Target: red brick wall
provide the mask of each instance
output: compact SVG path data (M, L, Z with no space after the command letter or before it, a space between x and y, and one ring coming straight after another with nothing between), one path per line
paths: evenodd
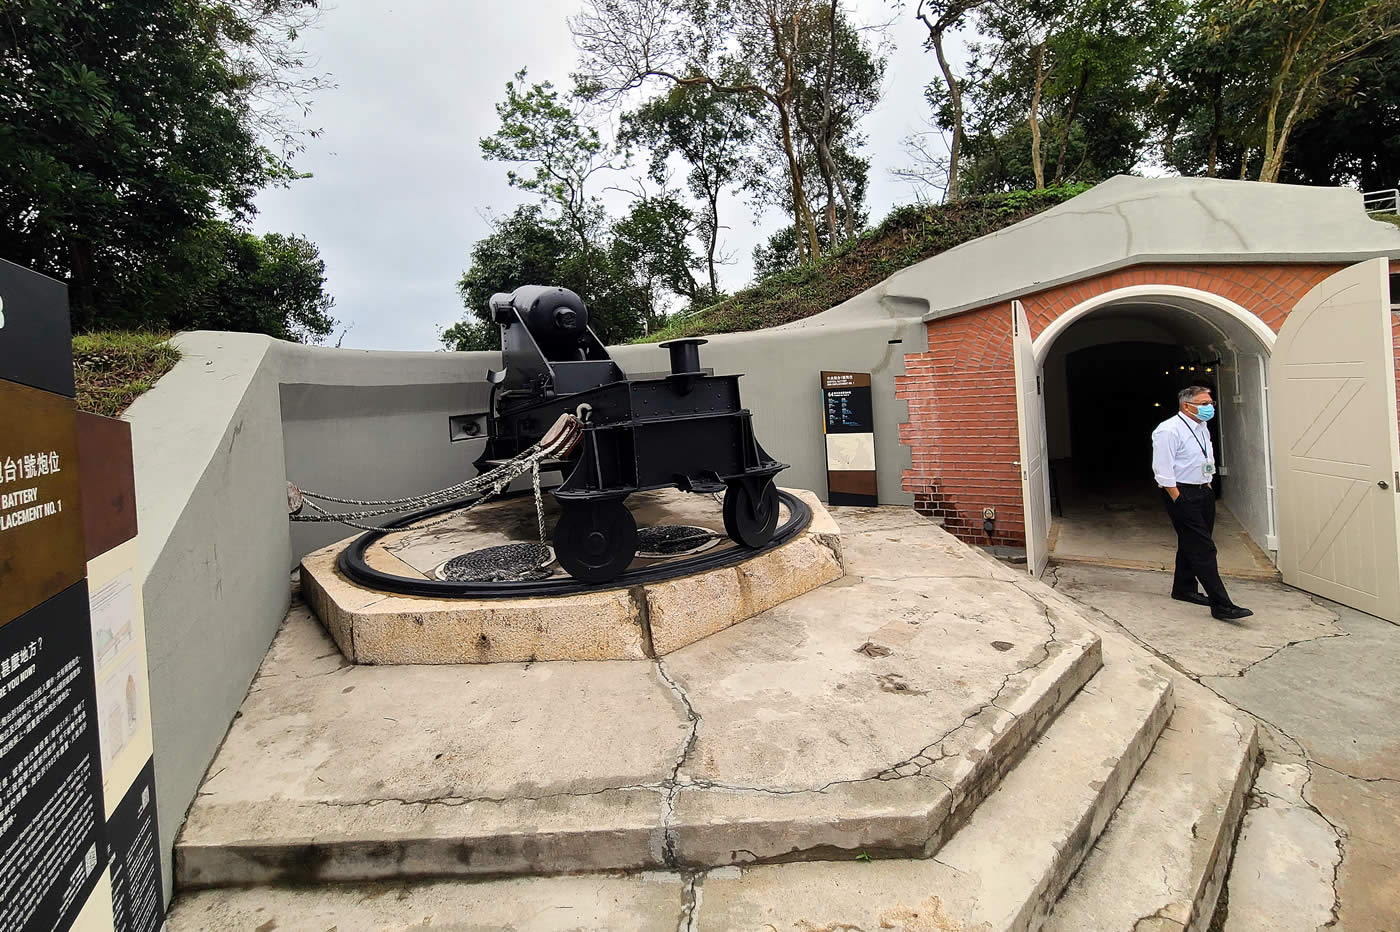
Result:
M912 468L904 473L903 488L913 494L917 511L944 519L947 530L970 543L1024 546L1025 534L1018 466L1019 448L1009 301L928 324L929 352L905 355L906 375L897 379L896 396L908 401L910 420L901 426L901 440L912 448ZM1311 288L1342 265L1145 265L1133 267L1021 297L1034 335L1039 335L1053 319L1091 297L1131 285L1178 285L1219 294L1251 310L1276 332L1290 310ZM998 512L994 533L989 538L982 529L982 508L992 506ZM1397 323L1397 386L1400 391L1400 327Z

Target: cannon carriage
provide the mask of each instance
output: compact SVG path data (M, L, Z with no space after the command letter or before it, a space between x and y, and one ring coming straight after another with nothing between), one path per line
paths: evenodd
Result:
M582 437L564 459L547 462L541 468L560 470L564 480L552 493L563 510L552 540L559 563L570 575L585 582L605 582L624 572L637 553L637 526L624 501L630 493L672 487L695 494L724 493L723 514L726 534L742 547L759 548L771 541L779 520L779 496L773 477L787 466L767 455L755 436L750 412L741 406L737 375L716 376L700 368L699 349L704 339L684 339L661 344L670 354L670 374L657 378L629 379L588 326L588 309L576 293L560 287L526 286L490 299L491 318L501 327L503 369L491 371L486 447L474 465L483 472L516 458L539 442L562 415L575 415L583 425Z

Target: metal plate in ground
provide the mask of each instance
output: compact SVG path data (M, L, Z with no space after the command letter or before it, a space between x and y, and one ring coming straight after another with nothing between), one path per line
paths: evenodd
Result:
M637 557L662 558L700 553L714 548L725 536L711 529L690 525L668 524L640 528L637 533L638 545Z
M549 575L548 567L555 559L551 546L527 542L488 547L458 555L446 561L435 570L433 575L440 580L455 582L480 582L542 579Z

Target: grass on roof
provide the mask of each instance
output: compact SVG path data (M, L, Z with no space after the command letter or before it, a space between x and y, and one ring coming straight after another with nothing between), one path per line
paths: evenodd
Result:
M976 196L943 206L906 206L895 209L879 226L863 234L817 262L774 275L695 314L673 322L635 342L654 342L693 336L760 329L809 317L827 310L873 286L899 270L951 248L1029 218L1090 188L1088 184L1058 186L1038 191L1019 191Z
M169 343L170 333L109 331L75 335L72 342L78 409L111 417L119 415L138 397L153 387L156 381L170 370L180 358L179 351Z

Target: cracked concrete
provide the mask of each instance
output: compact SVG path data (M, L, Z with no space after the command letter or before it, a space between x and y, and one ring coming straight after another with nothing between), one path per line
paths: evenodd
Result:
M868 852L918 854L939 847L1101 665L1098 636L1043 602L1047 592L901 509L883 509L853 521L847 576L657 660L385 667L347 665L302 605L295 604L221 749L177 843L177 877L186 886L623 869L690 868Z
M1199 608L1168 600L1168 575L1066 565L1051 571L1057 590L1080 601L1177 669L1260 721L1263 761L1244 817L1228 884L1228 911L1216 920L1224 932L1338 929L1392 932L1400 929L1400 691L1395 686L1395 671L1400 668L1400 627L1277 583L1231 582L1232 594L1257 612L1242 624L1217 622Z
M1163 573L1076 565L1054 567L1052 580L1057 591L1106 614L1141 641L1165 653L1184 670L1195 676L1240 676L1254 664L1264 661L1284 648L1317 638L1345 636L1334 613L1316 604L1312 599L1278 583L1232 580L1229 584L1234 600L1255 610L1255 616L1227 624L1213 619L1201 606L1170 600L1162 588Z

